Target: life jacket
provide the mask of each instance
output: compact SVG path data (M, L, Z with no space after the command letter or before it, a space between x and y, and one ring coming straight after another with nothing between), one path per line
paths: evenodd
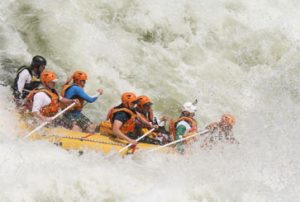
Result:
M191 128L188 132L188 133L192 133L197 131L197 123L195 119L189 117L183 116L174 121L173 119L170 120L169 127L169 131L172 136L173 134L174 139L176 139L176 130L177 124L181 121L186 121L191 127Z
M78 110L76 111L81 111L84 105L84 99L78 96L74 96L70 98L73 99L77 99L79 100L79 104L77 104L73 107L68 110L69 111ZM61 96L64 97L65 97L65 93L70 87L74 86L78 86L79 85L72 83L74 84L64 84L62 87ZM61 102L60 107L63 109L67 107L69 105L62 103Z
M121 132L125 134L128 134L130 132L134 132L136 123L136 114L131 110L127 108L120 106L119 107L115 107L109 110L109 112L107 116L113 126L113 119L114 115L118 112L124 112L130 115L130 119L125 123L124 122L121 128Z
M36 93L43 92L47 94L50 98L51 99L51 103L48 105L43 107L40 112L43 116L50 117L54 116L59 110L59 96L56 90L51 91L51 90L43 88L40 89L32 90L26 98L24 105L25 108L29 110L32 110L33 100L34 102L34 96Z
M40 79L36 76L35 76L30 68L31 67L23 66L17 70L17 74L13 84L12 89L14 90L14 94L18 95L19 93L18 86L18 82L20 73L24 70L28 70L28 71L31 76L31 82L29 83L25 83L23 92L22 93L24 99L29 93L29 91L34 89L38 87L41 83Z
M32 77L32 71L29 67L25 66L20 67L17 71L17 74L12 87L14 90L18 90L18 85L17 85L19 78L20 73L24 70L27 69L30 74Z

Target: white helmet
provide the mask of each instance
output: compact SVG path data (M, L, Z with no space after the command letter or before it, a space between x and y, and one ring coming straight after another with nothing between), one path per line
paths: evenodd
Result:
M192 104L194 103L188 102L187 102L183 104L182 108L182 112L185 111L189 112L190 113L195 113L197 109L195 105Z

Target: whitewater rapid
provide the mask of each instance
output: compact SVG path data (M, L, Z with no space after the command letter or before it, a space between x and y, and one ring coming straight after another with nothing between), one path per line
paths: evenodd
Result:
M239 0L156 0L150 1L138 0L60 0L56 1L44 0L0 0L0 172L0 201L206 201L300 201L300 118L300 33L300 2L291 0L284 1L266 0L243 1ZM20 129L8 85L12 82L17 68L25 64L29 64L32 57L38 54L48 59L47 68L56 71L62 84L74 70L84 70L90 75L85 89L92 95L100 86L105 92L96 103L88 105L84 111L93 121L98 122L104 119L109 108L119 103L119 95L125 91L135 91L138 95L145 94L152 98L157 115L164 114L177 117L181 103L198 99L197 119L201 129L210 122L217 121L222 113L229 112L237 116L237 123L233 130L240 143L238 146L226 145L207 151L201 150L198 143L193 146L189 155L139 154L122 159L116 156L112 158L93 152L87 152L79 157L77 152L68 152L47 142L31 142L18 137L28 132Z

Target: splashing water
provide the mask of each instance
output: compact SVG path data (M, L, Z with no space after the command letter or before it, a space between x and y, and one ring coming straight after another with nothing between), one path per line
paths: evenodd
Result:
M299 14L300 3L292 0L282 1L263 0L259 1L223 0L198 1L178 0L153 1L117 0L67 0L61 1L12 0L0 2L0 104L0 201L196 201L296 201L300 199L300 149L300 118L300 68L299 50L300 29ZM202 151L197 144L193 146L191 154L183 156L157 153L137 155L123 159L119 157L108 158L99 153L89 152L79 157L76 152L68 152L46 142L21 140L18 136L26 132L19 128L9 87L4 87L12 81L19 66L30 63L31 57L37 54L45 56L49 62L47 68L57 71L61 84L74 71L79 69L88 72L89 78L86 89L91 95L100 87L104 89L104 95L95 103L86 106L85 113L95 122L103 120L109 107L119 104L119 97L122 92L129 91L148 95L152 98L156 112L176 117L181 103L198 99L197 119L201 127L218 119L223 112L230 112L236 116L238 121L234 129L235 135L241 144L237 147L225 145L210 151Z

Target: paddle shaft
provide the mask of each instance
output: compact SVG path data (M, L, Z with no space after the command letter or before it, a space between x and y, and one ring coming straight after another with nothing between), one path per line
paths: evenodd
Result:
M171 145L173 145L179 142L182 142L183 141L199 135L203 135L208 133L210 131L207 129L204 130L199 132L193 135L191 135L187 137L180 139L177 140L164 145L159 147L157 147L148 151L147 153L150 152L156 151L162 149Z
M137 143L139 141L151 133L151 132L155 130L155 128L152 128L151 130L146 133L142 136L136 139ZM132 146L132 143L129 144L121 149L120 148L119 153L123 152L125 150L131 146Z
M51 122L45 121L47 122L43 122L40 126L37 127L28 134L23 137L24 139L27 138L37 131L44 127L45 126L49 123ZM72 107L76 104L75 102L71 104L63 110L55 115L56 116L53 116L51 121L52 121L58 117Z
M47 121L43 123L39 126L35 128L35 129L25 136L22 138L27 138L37 131L44 127L45 126L50 122ZM58 113L54 116L53 116L51 121L55 119L65 112L76 104L75 102L73 103L60 112ZM101 94L98 92L92 97L97 97ZM87 104L89 103L85 103L84 106Z

